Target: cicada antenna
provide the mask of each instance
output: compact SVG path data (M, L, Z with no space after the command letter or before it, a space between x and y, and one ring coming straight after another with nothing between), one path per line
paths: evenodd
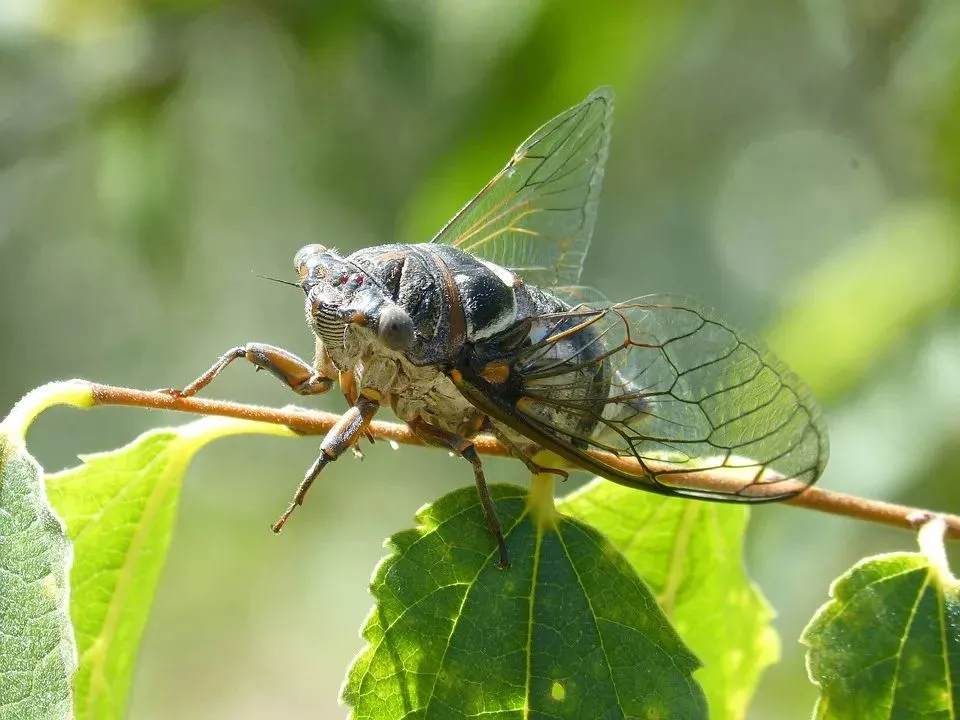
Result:
M250 271L254 276L266 280L300 289L300 285L291 281L289 281L261 274L254 271Z

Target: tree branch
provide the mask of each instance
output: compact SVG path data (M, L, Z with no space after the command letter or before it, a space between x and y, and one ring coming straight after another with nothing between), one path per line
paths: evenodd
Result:
M177 398L160 391L148 391L91 383L96 404L141 407L230 417L283 425L305 435L325 434L340 418L336 414L290 407L280 409L195 397ZM960 540L960 517L811 487L783 502L789 505L913 530L932 517L942 517L947 527L947 537ZM697 485L705 489L722 490L743 484L742 472L737 478L736 468L730 468L726 474L721 470L711 472L706 479L703 472L684 476L672 471L673 477L686 486ZM373 437L402 444L425 445L404 425L374 420L370 427ZM493 437L482 434L473 439L477 451L482 454L497 456L509 456L510 452ZM590 452L605 462L637 470L636 461L598 452ZM777 485L778 493L784 490L783 485Z

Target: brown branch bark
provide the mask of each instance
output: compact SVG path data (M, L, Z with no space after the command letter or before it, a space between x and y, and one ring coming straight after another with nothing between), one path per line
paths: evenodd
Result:
M231 417L283 425L306 435L325 434L340 417L336 414L292 408L279 409L196 397L176 398L163 392L139 390L91 383L95 402L101 405L119 405ZM960 540L960 517L811 487L785 501L789 505L914 530L924 521L935 516L943 518L947 528L947 537ZM369 429L375 438L405 444L424 445L405 425L374 420ZM477 436L473 441L480 454L509 457L509 451L491 436ZM742 484L742 478L726 477L718 471L705 481L698 472L696 482L706 489L724 489L733 483ZM602 460L626 466L636 462L602 453L594 453ZM689 486L694 482L674 474L674 478Z

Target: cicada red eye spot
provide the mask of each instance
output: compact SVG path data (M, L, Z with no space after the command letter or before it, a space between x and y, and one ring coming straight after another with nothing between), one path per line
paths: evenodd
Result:
M347 275L343 274L339 276L338 280L338 284L345 284L348 280L349 279Z
M358 286L362 285L364 280L364 276L359 274L355 274L353 277L353 282Z

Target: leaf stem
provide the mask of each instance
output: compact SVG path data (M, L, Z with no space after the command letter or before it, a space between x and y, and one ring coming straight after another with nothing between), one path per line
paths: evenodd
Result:
M554 503L554 475L550 473L539 473L533 475L531 479L530 493L528 497L527 508L531 510L540 528L555 528L558 515Z
M296 432L306 435L325 434L339 419L338 415L326 412L307 410L290 406L279 409L197 397L178 398L161 391L146 391L129 388L89 383L97 405L118 405L231 417L287 426ZM914 529L933 516L940 516L946 525L946 537L960 540L960 516L944 514L812 487L783 502L789 505L907 529ZM374 420L369 429L374 438L403 444L420 445L425 444L404 425ZM726 476L719 470L706 479L701 478L707 473L697 473L699 486L722 491L734 484L742 484L743 478L732 471ZM479 454L509 456L510 452L493 437L482 435L472 439ZM606 462L626 463L630 461L600 453L593 453Z

